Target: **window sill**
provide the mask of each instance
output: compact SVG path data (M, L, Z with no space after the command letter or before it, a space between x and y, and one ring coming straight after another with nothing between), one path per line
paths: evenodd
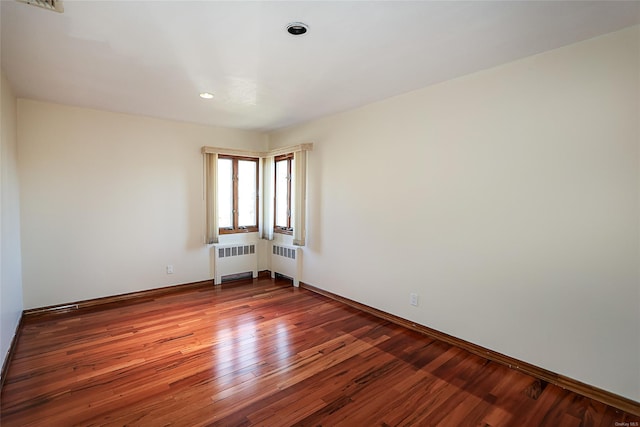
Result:
M245 228L235 229L231 229L223 228L219 229L219 235L230 234L238 234L247 233L258 232L258 227L247 227Z
M274 230L274 234L275 233L287 235L293 236L293 231L291 228L290 230L281 228L275 228Z

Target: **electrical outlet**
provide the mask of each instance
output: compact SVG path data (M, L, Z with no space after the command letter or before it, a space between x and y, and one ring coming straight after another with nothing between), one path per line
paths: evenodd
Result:
M410 305L414 306L418 306L419 305L418 301L418 294L416 293L410 293Z
M166 268L166 273L169 274L173 274L174 272L174 270L173 265L167 265Z

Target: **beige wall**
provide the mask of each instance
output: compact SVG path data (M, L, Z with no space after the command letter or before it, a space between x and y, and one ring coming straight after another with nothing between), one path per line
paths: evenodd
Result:
M0 296L0 363L4 363L5 358L16 330L23 308L20 232L19 186L17 164L16 109L16 99L3 71L0 74L0 169L1 173L0 184Z
M270 148L310 141L315 143L308 168L308 245L305 249L302 281L640 402L639 167L639 31L636 27L433 86L355 110L270 134ZM419 293L419 307L409 306L410 292Z
M25 308L39 307L207 279L211 278L210 247L203 244L204 224L202 146L219 146L260 151L266 149L266 137L259 133L212 127L71 107L20 99L18 105L19 160L21 187ZM165 266L172 264L176 273L167 276Z
M640 401L640 228L639 31L637 27L436 85L352 111L270 134L268 148L314 141L314 151L309 155L308 246L304 248L303 281L506 354ZM210 249L203 242L202 164L201 145L267 150L264 135L19 99L17 108L24 306L32 308L211 278ZM5 192L5 133L11 134L16 114L3 77L2 342L4 352L6 312L13 320L21 307L19 280L11 285L12 304L5 304L5 213L15 216L18 204L5 205L5 193L18 200L16 176ZM420 294L419 308L408 305L410 291ZM8 229L18 230L20 219L12 219ZM166 275L165 265L174 264L175 274Z

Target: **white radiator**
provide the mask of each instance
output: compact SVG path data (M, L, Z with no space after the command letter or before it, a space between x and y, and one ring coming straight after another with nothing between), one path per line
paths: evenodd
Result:
M294 286L298 287L299 285L301 266L301 248L296 246L283 245L274 243L272 247L271 260L271 277L274 278L276 273L284 275L291 278Z
M257 277L258 262L256 249L257 245L254 241L249 243L221 244L214 244L214 284L221 284L223 276L252 272L253 279Z

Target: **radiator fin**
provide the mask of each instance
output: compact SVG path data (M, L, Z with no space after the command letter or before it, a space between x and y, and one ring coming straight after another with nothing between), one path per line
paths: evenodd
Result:
M296 250L291 248L275 245L273 247L273 254L276 255L295 260L296 258Z
M231 257L255 254L255 244L249 245L241 245L230 247L218 248L218 257L220 258Z

